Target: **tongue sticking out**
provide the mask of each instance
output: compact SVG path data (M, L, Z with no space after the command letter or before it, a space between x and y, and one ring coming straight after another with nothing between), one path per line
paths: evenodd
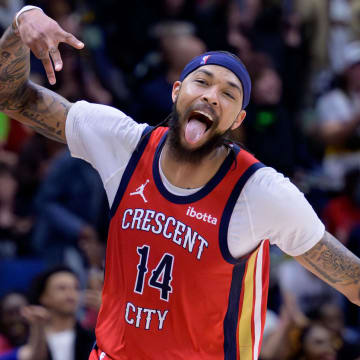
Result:
M206 130L206 124L196 119L190 119L186 126L185 131L185 137L186 141L192 144L193 144L199 141L205 132Z

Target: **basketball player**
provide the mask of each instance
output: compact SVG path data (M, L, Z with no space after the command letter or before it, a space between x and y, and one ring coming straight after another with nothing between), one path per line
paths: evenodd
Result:
M169 127L150 128L143 124L138 124L121 112L113 108L81 101L73 104L55 93L28 81L30 49L43 62L50 83L55 84L55 72L63 67L57 44L64 42L78 49L84 45L62 29L39 8L25 7L18 14L12 26L5 33L0 42L0 110L50 138L67 143L73 156L84 159L92 164L100 173L110 203L112 219L110 223L102 304L96 328L97 342L91 354L91 360L104 359L192 359L257 359L260 351L267 299L269 264L269 244L275 244L288 254L293 256L308 269L359 305L360 261L328 233L300 192L280 174L262 164L250 154L227 141L230 132L240 126L245 117L251 87L249 75L241 61L229 53L211 52L193 59L184 69L179 80L174 83L172 91L174 106Z

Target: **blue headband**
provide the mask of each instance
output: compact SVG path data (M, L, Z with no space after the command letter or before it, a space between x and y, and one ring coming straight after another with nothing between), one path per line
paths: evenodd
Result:
M249 75L243 63L237 59L227 53L219 51L214 51L210 52L207 52L192 59L185 67L182 72L180 76L180 81L184 81L185 77L198 68L205 65L218 65L226 68L233 72L237 76L240 81L242 85L243 91L243 101L242 108L244 109L248 104L250 100L251 86L251 80Z

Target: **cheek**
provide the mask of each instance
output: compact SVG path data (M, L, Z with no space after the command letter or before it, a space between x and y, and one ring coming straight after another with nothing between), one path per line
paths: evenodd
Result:
M182 87L180 92L179 93L178 100L189 103L190 102L201 96L203 94L203 90L198 86L196 86L190 83L191 84L187 84Z

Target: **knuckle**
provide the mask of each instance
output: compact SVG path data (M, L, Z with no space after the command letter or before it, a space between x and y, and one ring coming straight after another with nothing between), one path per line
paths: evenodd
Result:
M47 37L47 33L46 30L40 30L38 33L38 38L41 39L45 39Z

